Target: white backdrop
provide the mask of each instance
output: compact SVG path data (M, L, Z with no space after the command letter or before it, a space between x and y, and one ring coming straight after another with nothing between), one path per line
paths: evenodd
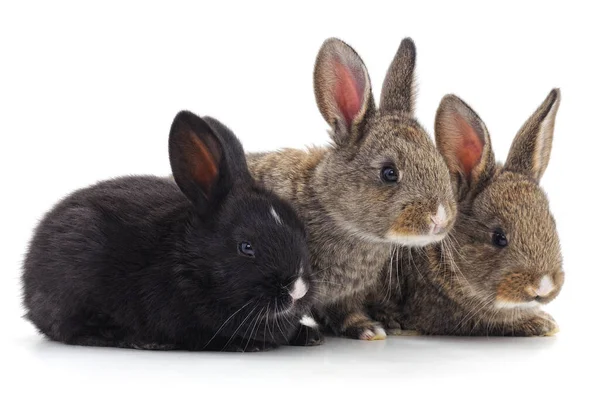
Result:
M501 3L448 1L439 3L365 0L320 3L258 2L166 2L162 5L127 2L1 2L0 7L0 156L3 185L1 190L0 283L2 370L0 386L18 383L22 389L71 390L162 390L166 387L219 388L240 384L247 387L320 390L328 385L352 382L351 389L431 387L488 390L524 387L546 391L587 383L599 386L591 372L598 370L598 287L600 268L597 237L600 220L597 189L598 169L600 68L598 10L578 2ZM365 343L334 339L322 348L281 350L263 354L243 355L164 353L66 347L43 341L21 317L19 269L33 226L54 202L69 192L102 179L127 174L169 174L166 144L170 123L181 108L220 119L237 133L248 151L327 143L326 126L316 107L312 87L313 61L323 40L331 36L342 38L358 51L370 71L375 97L379 96L384 74L403 36L416 40L419 89L417 116L431 133L435 111L442 95L453 92L468 102L488 125L497 159L504 159L514 134L554 86L562 88L562 102L558 113L552 158L542 184L548 193L563 245L566 282L560 297L548 307L562 328L554 339L481 339L389 338L387 342ZM302 385L283 381L294 376L305 379Z

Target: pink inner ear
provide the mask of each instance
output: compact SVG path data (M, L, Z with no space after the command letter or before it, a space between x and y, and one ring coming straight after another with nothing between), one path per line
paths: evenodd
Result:
M456 120L460 136L457 140L456 155L460 163L465 174L470 178L473 168L480 162L483 151L483 142L473 127L461 116L456 116L455 119Z
M359 81L348 67L336 61L334 65L335 68L336 80L334 88L334 99L345 120L348 127L352 126L353 121L361 109L362 105L364 90L364 84Z

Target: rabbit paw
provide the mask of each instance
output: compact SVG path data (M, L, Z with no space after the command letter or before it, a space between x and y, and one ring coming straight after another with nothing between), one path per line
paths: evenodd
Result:
M558 326L554 320L548 313L540 312L532 318L524 323L523 328L525 335L530 336L552 336L556 334L559 330Z
M382 324L388 333L395 334L400 334L402 327L402 322L403 318L396 305L392 302L385 300L379 300L371 304L370 303L368 310L371 317L376 321Z
M378 312L373 315L373 319L381 323L386 330L400 331L402 327L401 324L401 314L397 313L390 310L386 311L381 310L381 312Z
M363 321L362 323L347 327L344 333L344 335L350 338L362 340L372 341L379 340L385 340L387 336L386 332L377 322L371 321Z

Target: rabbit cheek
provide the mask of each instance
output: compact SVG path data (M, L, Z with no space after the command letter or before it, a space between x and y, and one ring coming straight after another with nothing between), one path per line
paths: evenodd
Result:
M392 224L388 234L392 236L416 236L421 234L427 230L427 226L424 223L423 217L424 215L422 210L418 204L411 204L413 205L406 206L401 213Z

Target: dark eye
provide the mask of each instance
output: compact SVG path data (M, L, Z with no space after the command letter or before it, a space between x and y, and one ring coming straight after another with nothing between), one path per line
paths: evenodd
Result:
M244 241L238 244L238 250L241 255L248 257L254 258L255 254L254 250L250 242Z
M392 166L384 166L381 170L381 171L380 175L382 180L387 183L392 183L397 182L399 177L397 169Z
M508 240L502 229L496 229L493 234L492 237L492 241L495 246L502 248L507 246L508 244Z

